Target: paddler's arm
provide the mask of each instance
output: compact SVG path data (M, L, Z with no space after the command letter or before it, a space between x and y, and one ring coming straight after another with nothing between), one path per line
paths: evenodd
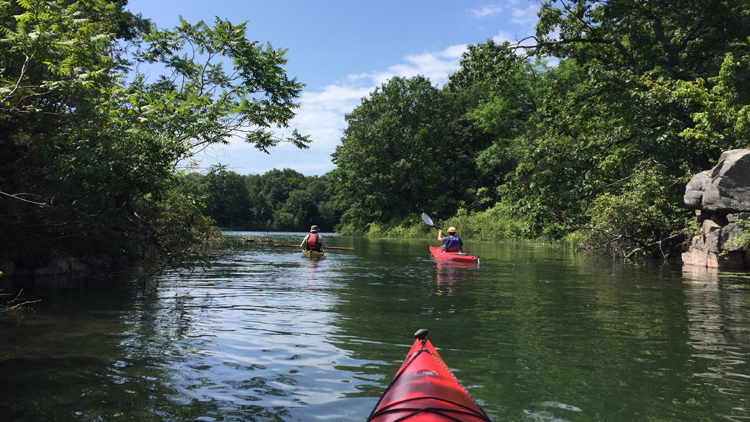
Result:
M442 229L439 229L438 234L437 240L442 242L443 233Z

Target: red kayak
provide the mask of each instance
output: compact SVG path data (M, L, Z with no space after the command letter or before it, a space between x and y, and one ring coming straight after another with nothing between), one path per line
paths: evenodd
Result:
M467 391L463 388L426 337L428 332L425 328L415 334L416 339L403 364L367 420L377 422L416 421L426 421L435 422L446 421L473 422L482 421L489 422L489 418Z
M478 262L480 256L472 256L464 253L456 252L445 252L442 247L429 246L432 255L437 258L444 259L460 261L469 262Z

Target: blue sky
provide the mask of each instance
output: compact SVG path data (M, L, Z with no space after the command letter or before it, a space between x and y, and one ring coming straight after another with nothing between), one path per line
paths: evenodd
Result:
M321 175L333 169L330 156L340 142L345 123L344 116L361 103L361 99L393 76L410 77L420 74L430 78L433 84L444 85L448 76L458 69L460 57L467 44L475 44L492 38L498 41L521 39L533 34L539 4L537 0L462 1L424 0L379 1L333 0L224 0L220 1L192 0L129 0L127 9L151 19L160 29L178 25L180 16L192 23L203 20L211 24L216 16L237 23L248 21L247 39L269 43L275 48L287 49L287 74L306 84L300 99L302 105L290 127L311 136L313 142L308 150L299 150L288 144L280 144L267 155L238 140L229 145L209 150L199 157L203 168L220 163L241 174L261 174L274 168L291 168L307 175Z

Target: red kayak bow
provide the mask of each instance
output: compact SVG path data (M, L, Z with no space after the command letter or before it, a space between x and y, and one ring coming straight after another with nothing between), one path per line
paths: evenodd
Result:
M463 388L426 337L428 332L425 328L415 334L416 339L405 360L394 379L382 396L367 421L380 422L414 421L433 422L448 421L471 422L483 421L488 422L489 418L468 392Z
M432 255L437 258L467 262L478 262L479 257L457 252L445 252L442 247L429 246Z

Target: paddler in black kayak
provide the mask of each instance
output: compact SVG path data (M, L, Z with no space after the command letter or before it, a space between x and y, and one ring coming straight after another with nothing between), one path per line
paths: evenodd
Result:
M438 240L442 242L444 246L443 247L446 252L462 252L462 243L461 239L456 236L456 231L455 227L449 227L448 232L449 236L443 237L443 233L442 229L439 229L438 236Z
M318 225L312 225L309 234L304 238L300 246L304 250L311 250L320 252L324 246L326 247L322 236L318 234Z

